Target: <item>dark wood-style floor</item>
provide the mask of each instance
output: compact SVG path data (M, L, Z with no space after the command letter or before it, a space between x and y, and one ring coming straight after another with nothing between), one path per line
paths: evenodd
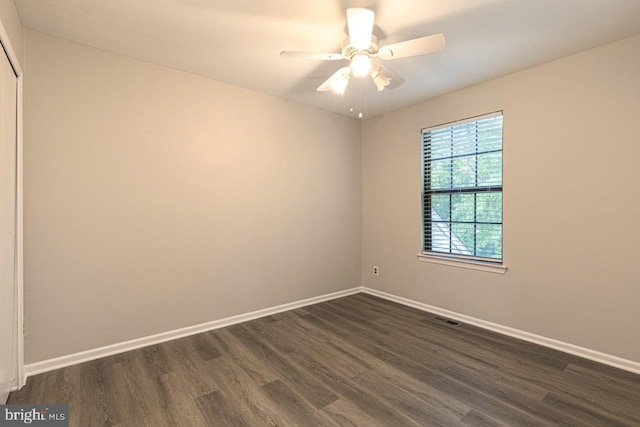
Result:
M72 426L252 426L275 425L302 426L429 426L486 425L522 426L553 425L588 426L640 426L640 376L464 324L452 325L437 319L433 315L364 294L359 294L30 377L25 388L10 395L9 403L52 404L69 403Z

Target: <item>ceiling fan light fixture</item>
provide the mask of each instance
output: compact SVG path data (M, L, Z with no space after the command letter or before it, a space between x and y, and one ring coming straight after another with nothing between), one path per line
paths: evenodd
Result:
M384 75L381 71L382 70L375 70L371 75L374 82L379 92L383 91L385 87L389 85L390 81L390 78Z
M371 68L371 64L368 54L361 53L353 56L351 64L351 68L355 76L361 77L365 76L370 73Z
M349 75L345 73L346 74L341 74L338 78L331 82L331 87L332 91L338 94L343 95L349 82Z

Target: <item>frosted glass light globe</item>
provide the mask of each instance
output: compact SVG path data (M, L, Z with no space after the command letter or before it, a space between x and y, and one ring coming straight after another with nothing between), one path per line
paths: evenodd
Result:
M361 77L365 76L370 72L371 68L371 63L367 54L358 54L353 57L351 64L351 68L355 76Z

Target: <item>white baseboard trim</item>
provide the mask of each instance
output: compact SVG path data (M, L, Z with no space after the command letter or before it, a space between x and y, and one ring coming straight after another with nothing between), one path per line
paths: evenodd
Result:
M93 349L25 365L26 377L85 362L140 348L224 327L294 309L362 292L362 286L345 290L284 304L226 318L152 335Z
M25 365L25 383L27 377L57 369L168 341L224 327L270 315L358 293L362 292L421 310L453 319L502 334L520 339L635 373L640 374L640 363L586 348L512 328L430 305L370 288L362 287L356 287L349 289L280 305L226 318L187 327L135 339L98 348L29 364Z
M597 362L638 374L640 374L640 363L579 346L524 331L469 316L423 303L370 288L363 287L362 292L421 310L425 311L502 334L547 347Z
M21 388L25 385L26 385L27 375L24 363L20 362L19 370L20 372L18 377L18 381L19 383L15 390L17 390Z

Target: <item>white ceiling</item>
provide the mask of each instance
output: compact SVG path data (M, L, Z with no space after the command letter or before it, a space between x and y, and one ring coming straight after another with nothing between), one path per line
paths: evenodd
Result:
M640 0L270 0L15 0L24 27L84 44L346 115L356 115L360 108L367 117L394 110L451 91L640 33ZM340 61L283 60L278 56L281 50L305 50L337 53L346 34L345 10L349 7L368 7L375 11L375 33L383 45L436 33L444 33L447 39L446 49L436 54L385 62L387 66L405 78L406 83L398 88L378 93L370 79L353 83L343 97L330 92L320 93L314 90L336 70L345 64Z

